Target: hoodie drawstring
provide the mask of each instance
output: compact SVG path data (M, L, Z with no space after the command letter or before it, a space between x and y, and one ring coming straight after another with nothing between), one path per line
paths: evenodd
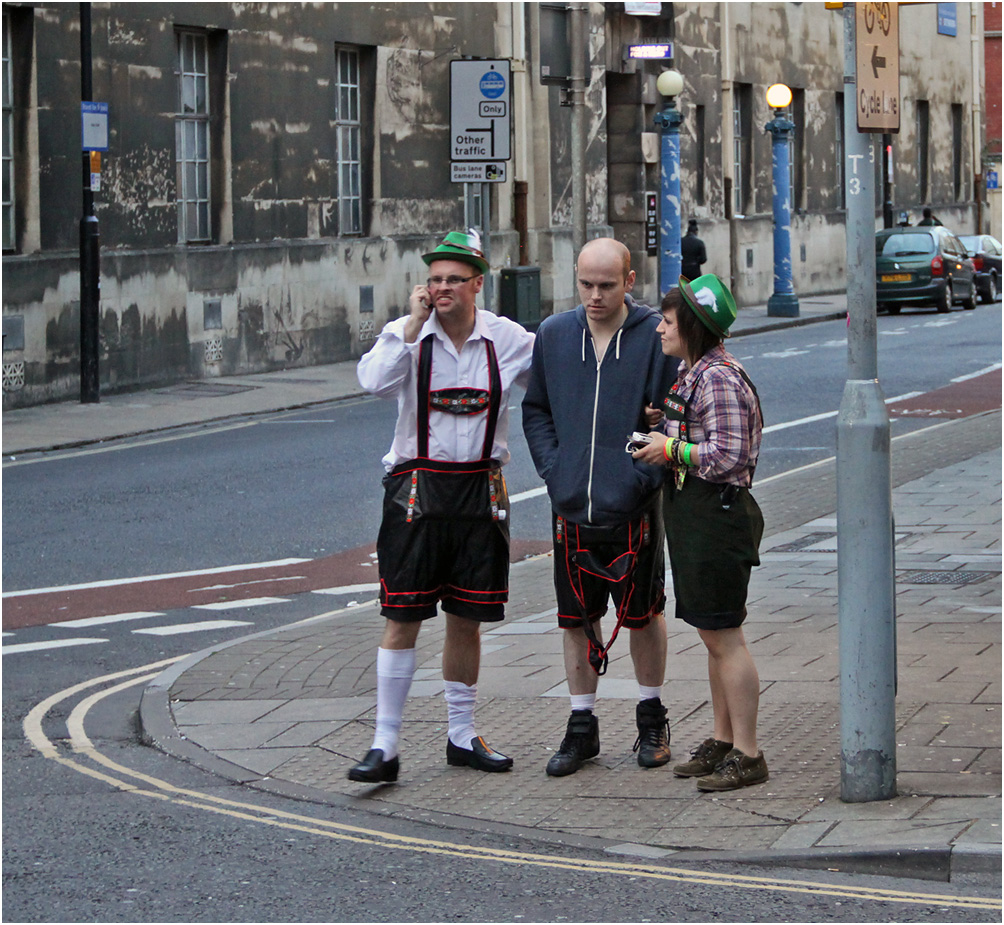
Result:
M586 361L586 331L583 327L582 334L582 362L585 363Z
M620 350L621 336L623 332L623 327L618 329L616 344L615 358L619 361L620 357Z

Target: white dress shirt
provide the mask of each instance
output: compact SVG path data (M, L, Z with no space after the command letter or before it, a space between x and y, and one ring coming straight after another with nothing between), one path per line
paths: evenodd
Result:
M385 326L376 343L359 361L357 375L362 388L378 396L398 399L398 416L391 448L382 461L387 470L417 456L417 372L421 342L431 332L434 336L430 389L465 388L488 390L490 386L485 339L494 342L502 388L496 431L491 456L504 464L511 458L507 447L509 394L514 382L525 386L531 361L534 336L514 321L480 309L476 313L474 330L459 352L443 330L434 311L413 344L404 341L405 316L391 321ZM461 416L431 410L429 417L429 459L468 462L482 458L488 412Z

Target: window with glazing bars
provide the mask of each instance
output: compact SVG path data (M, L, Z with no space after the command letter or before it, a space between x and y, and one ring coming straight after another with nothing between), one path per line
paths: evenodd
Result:
M11 250L15 248L13 129L13 117L10 16L4 12L2 28L3 87L2 93L3 123L2 158L3 170L2 187L3 209L3 250Z
M336 47L336 114L335 112L338 197L338 234L357 234L362 232L361 124L360 119L360 57L357 49Z
M208 44L206 34L182 31L177 33L179 102L176 123L177 193L178 219L178 241L184 243L207 242L211 240L209 179L210 169L208 66Z

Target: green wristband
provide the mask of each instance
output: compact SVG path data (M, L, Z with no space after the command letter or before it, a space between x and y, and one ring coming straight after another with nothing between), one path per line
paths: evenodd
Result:
M692 466L691 458L690 454L694 444L690 443L684 443L683 448L683 460L686 466Z

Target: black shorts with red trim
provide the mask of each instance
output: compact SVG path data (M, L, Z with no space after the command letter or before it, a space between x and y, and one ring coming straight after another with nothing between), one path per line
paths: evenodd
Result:
M504 619L504 605L508 599L509 551L508 500L498 461L488 459L464 464L417 458L398 465L384 479L385 492L382 521L377 542L380 577L381 614L398 622L413 622L435 617L439 603L446 612L481 622L495 622Z
M554 549L554 581L558 606L558 625L563 628L581 627L584 620L594 621L605 615L608 599L612 599L618 615L625 614L623 625L631 629L643 628L665 608L665 566L664 535L661 502L658 495L647 510L628 523L612 526L598 526L577 524L552 514Z

